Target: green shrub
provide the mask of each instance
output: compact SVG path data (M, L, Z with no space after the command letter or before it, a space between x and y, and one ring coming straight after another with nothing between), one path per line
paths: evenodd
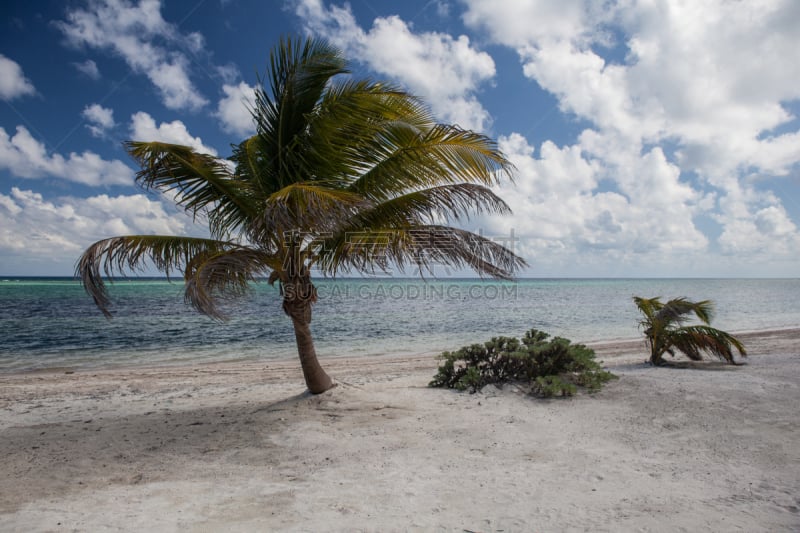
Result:
M521 339L506 337L496 337L485 343L466 346L454 352L445 352L440 355L442 362L430 386L475 392L487 385L514 382L528 387L531 394L543 397L562 396L571 396L577 391L577 387L585 387L590 393L599 390L603 384L617 377L603 369L595 360L594 351L581 344L573 344L567 339L556 337L550 339L546 333L531 329Z

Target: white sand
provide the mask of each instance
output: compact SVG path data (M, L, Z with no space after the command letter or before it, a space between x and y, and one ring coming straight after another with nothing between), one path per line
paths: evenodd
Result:
M653 368L642 364L646 354L641 342L594 345L600 358L621 378L596 395L546 401L529 398L508 387L473 395L425 387L436 369L434 357L401 358L330 359L322 361L341 386L316 398L301 393L304 387L295 361L65 373L59 371L0 376L0 531L433 531L800 531L800 330L741 335L751 353L746 366L732 367L707 362L691 368Z

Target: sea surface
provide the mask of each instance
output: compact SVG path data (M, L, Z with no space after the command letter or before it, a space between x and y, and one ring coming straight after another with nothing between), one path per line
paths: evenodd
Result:
M578 342L639 338L638 313L631 296L702 299L714 300L717 310L712 326L732 332L800 327L800 279L527 279L512 283L470 279L418 279L372 278L316 281L320 298L314 309L312 328L319 356L413 355L451 350L500 335L519 336L531 327ZM114 317L111 321L102 315L77 280L69 278L0 278L0 372L56 368L83 368L285 358L297 355L291 321L283 314L278 289L265 283L255 283L251 295L225 306L231 318L222 323L198 314L184 302L182 282L138 278L119 280L110 285Z

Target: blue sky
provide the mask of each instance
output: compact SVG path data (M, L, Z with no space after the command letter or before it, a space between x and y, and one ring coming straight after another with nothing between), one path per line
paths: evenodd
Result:
M174 1L75 1L3 2L0 14L0 275L70 275L82 250L97 239L120 234L160 233L204 235L204 228L173 208L168 198L138 189L133 182L136 169L120 145L126 139L175 141L226 158L232 144L253 133L247 107L258 72L264 74L269 52L281 35L318 35L335 43L351 59L354 73L399 82L426 99L440 119L492 135L517 168L515 180L496 187L515 212L512 216L473 219L464 226L502 240L513 233L517 250L531 265L523 277L690 276L795 277L800 273L800 4L794 0L726 1L563 0L355 1L348 3L302 0L274 2L236 0Z

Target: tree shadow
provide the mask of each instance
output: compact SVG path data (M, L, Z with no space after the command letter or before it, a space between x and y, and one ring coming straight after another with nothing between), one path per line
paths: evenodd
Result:
M167 480L189 475L202 479L219 475L219 469L278 467L277 453L283 446L277 437L306 412L305 403L319 401L319 397L306 392L276 401L243 403L176 410L164 405L142 414L87 416L76 419L74 411L70 412L71 420L5 428L0 436L0 468L6 476L17 479L25 491L10 491L0 496L0 512L12 512L26 503L45 498L65 497L71 493L114 485L130 485Z
M733 371L738 369L739 367L748 365L744 362L736 362L732 364L724 361L705 360L701 361L663 361L661 365L656 366L656 368L677 369L686 369L710 371Z

